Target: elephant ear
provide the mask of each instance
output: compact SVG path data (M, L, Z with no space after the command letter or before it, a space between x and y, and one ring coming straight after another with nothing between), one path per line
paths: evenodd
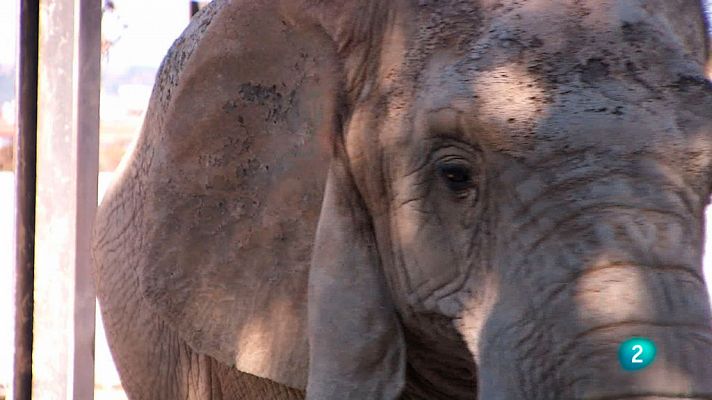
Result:
M316 236L309 282L309 340L313 345L310 351L309 376L307 393L310 399L399 399L405 383L406 367L405 339L382 269L371 218L350 171L344 147L337 142L327 181L324 200Z
M306 327L307 277L330 154L318 138L332 134L338 89L332 43L325 34L311 26L287 20L276 2L234 2L215 0L193 20L188 28L172 47L159 72L143 128L132 158L125 160L134 176L122 176L118 184L135 187L143 203L137 215L143 227L137 273L141 292L149 306L193 349L246 372L298 388L305 388L308 358Z

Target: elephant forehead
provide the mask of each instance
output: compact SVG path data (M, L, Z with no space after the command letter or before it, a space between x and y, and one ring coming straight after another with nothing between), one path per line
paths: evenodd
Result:
M401 134L406 137L429 135L434 124L437 131L462 129L476 136L476 140L506 151L520 153L550 148L555 151L572 146L612 146L624 152L637 151L653 143L687 151L710 139L710 118L706 108L712 107L712 89L699 82L689 85L697 95L681 94L680 83L689 77L702 77L701 65L696 57L704 48L696 19L684 25L673 10L663 5L645 7L635 2L537 1L525 2L483 1L472 7L457 16L428 17L407 50L404 71L418 71L405 77L403 94L417 100L413 119L403 118L404 100L392 100L388 112L409 126ZM444 109L456 109L459 120L451 122L437 113ZM684 13L693 15L686 2ZM468 26L469 34L459 32Z
M591 60L559 76L561 82L552 82L539 71L532 70L527 62L503 59L499 64L483 66L477 59L457 60L446 52L433 55L424 69L422 90L417 101L414 132L421 138L445 131L463 134L466 139L484 147L522 157L546 157L548 153L574 148L603 149L609 152L624 154L642 151L665 153L670 159L679 159L693 153L709 161L712 142L712 119L705 109L712 106L712 91L709 83L699 80L683 83L685 79L671 73L677 80L669 76L658 88L634 74L619 74L599 59Z

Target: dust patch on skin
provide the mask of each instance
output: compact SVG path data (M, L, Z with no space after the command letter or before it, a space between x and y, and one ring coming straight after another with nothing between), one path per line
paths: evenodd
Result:
M200 11L196 17L196 23L190 24L186 30L174 43L170 48L159 68L157 75L156 84L152 95L151 103L157 100L159 105L159 109L164 110L167 108L172 98L172 93L176 88L180 80L180 75L184 67L193 54L200 40L209 27L214 18L217 14L226 4L226 0L218 0L211 3Z
M279 91L276 85L266 86L249 82L241 84L238 92L241 99L246 102L257 104L261 106L269 106L265 118L265 122L271 122L275 124L286 117L287 112L293 105L296 94L295 90L285 96ZM234 101L225 105L226 108L234 109L238 109L240 102Z

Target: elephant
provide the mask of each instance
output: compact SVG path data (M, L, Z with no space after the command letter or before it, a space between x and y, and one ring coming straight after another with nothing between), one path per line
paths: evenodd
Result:
M703 213L712 189L712 84L704 77L709 46L702 4L695 0L215 0L199 12L169 50L159 70L140 134L123 160L96 214L92 247L96 289L110 347L125 389L130 399L465 399L498 400L711 399L712 391L712 319L701 263L704 236ZM617 356L624 341L644 337L656 345L656 357L645 369L625 370Z

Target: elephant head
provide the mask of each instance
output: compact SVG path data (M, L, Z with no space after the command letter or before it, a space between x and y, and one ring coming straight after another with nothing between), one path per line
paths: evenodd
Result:
M397 398L530 399L712 398L712 319L701 268L703 214L712 186L712 85L704 77L707 43L701 4L694 0L370 1L236 1L216 0L198 15L164 60L140 137L99 212L94 250L100 299L106 319L117 312L112 295L121 284L135 283L140 300L195 351L252 374L305 390L309 399L393 399ZM657 359L638 373L622 370L616 358L621 341L643 335L657 343Z

